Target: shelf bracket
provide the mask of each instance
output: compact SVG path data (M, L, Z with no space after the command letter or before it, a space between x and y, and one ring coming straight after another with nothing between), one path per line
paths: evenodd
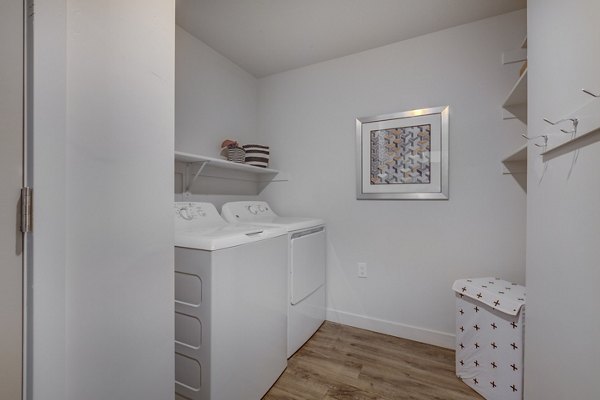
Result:
M527 60L527 48L520 48L513 50L509 51L505 51L502 55L502 64L504 65L522 62Z
M521 136L528 140L528 141L535 140L539 138L543 138L544 142L544 144L542 145L535 143L533 144L537 147L546 148L548 143L548 135L539 135L534 137L530 137L525 134L521 134Z
M187 163L186 166L186 187L184 191L184 193L191 193L190 190L192 186L200 175L203 170L208 163L209 165L209 161L199 161L201 162L191 163ZM197 164L201 164L200 165L197 171L194 176L191 180L189 178L190 174L189 169L193 166Z
M585 89L582 89L583 92L595 98L600 98L600 94L597 94Z

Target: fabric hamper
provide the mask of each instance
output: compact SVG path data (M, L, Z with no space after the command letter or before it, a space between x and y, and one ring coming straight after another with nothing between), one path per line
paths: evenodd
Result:
M246 154L244 149L240 147L230 147L225 150L226 152L226 157L228 161L231 161L237 163L244 163Z
M488 400L523 400L523 354L525 311L525 287L497 278L478 278L456 280L452 286L456 299L456 375L468 385Z
M247 164L265 168L268 167L270 155L270 151L269 146L260 145L252 144L242 146L245 151L245 163Z

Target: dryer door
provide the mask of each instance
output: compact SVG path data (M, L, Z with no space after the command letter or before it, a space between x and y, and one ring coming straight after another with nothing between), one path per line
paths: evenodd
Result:
M292 234L290 254L291 259L290 284L290 301L293 306L300 302L320 287L325 283L326 248L325 231L324 226L315 228Z

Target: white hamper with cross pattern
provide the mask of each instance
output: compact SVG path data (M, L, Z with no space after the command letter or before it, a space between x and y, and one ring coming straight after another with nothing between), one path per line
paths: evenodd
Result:
M456 298L456 319L457 323L456 346L456 373L458 377L488 400L521 400L523 396L523 354L525 307L525 287L497 278L478 278L476 279L461 279L454 282L453 288Z

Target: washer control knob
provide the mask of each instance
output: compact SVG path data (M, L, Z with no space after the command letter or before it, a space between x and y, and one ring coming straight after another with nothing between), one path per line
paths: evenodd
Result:
M189 221L193 219L193 215L190 212L189 208L187 207L183 207L178 210L178 213L182 219Z

